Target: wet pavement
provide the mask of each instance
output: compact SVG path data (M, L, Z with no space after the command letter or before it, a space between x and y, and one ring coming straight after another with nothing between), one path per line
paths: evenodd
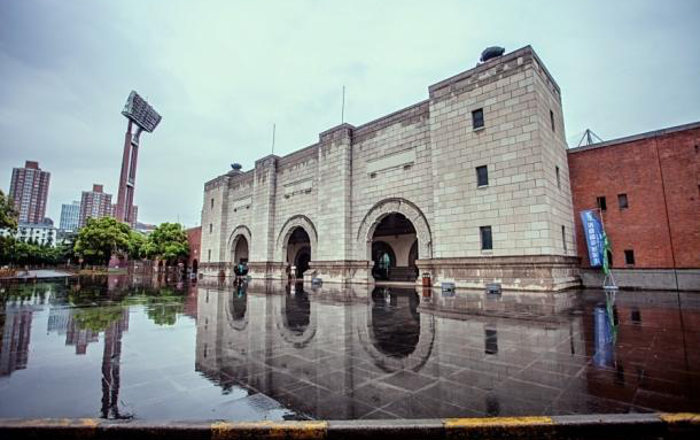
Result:
M341 289L331 285L320 288L253 283L244 288L233 286L159 285L149 280L103 279L75 279L2 287L0 307L0 417L90 417L193 420L328 419L353 419L544 415L668 411L698 411L700 407L700 294L668 292L628 292L502 293L461 292L449 297L438 292L389 287Z

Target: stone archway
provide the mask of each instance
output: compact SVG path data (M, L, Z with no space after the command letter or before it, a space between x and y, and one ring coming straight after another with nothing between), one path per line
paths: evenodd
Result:
M310 250L310 254L312 261L316 254L318 247L318 235L315 227L309 218L303 215L297 215L288 219L281 228L277 239L275 257L276 261L286 263L288 259L288 244L290 238L297 228L301 228L308 236Z
M229 237L227 245L228 254L230 259L230 262L235 265L243 258L247 263L251 254L252 235L249 228L244 225L238 225L232 232Z
M386 217L395 214L399 214L407 219L411 224L415 230L417 245L417 254L420 259L432 259L432 236L428 222L425 216L417 206L408 200L397 198L391 198L379 202L370 209L363 219L358 230L356 251L358 260L372 260L372 244L375 230Z

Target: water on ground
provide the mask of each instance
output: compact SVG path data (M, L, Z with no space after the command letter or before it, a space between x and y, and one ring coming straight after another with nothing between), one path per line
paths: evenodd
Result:
M305 287L251 282L248 286L180 284L173 285L123 277L81 278L3 286L0 291L0 417L91 417L190 420L335 419L465 417L666 411L698 411L700 407L700 295L691 293L574 291L562 293L502 293L462 292L444 296L441 292L392 287Z

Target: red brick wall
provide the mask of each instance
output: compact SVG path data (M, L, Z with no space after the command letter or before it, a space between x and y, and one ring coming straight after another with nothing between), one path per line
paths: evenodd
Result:
M190 251L190 255L188 261L188 267L192 267L194 260L197 260L198 266L201 262L201 227L195 227L186 230L189 247Z
M580 210L597 208L596 197L605 195L608 209L602 213L605 227L613 249L613 267L656 268L673 268L673 256L666 210L667 205L677 268L700 268L700 150L700 127L595 148L569 151L568 158L576 225L577 244L583 267L590 267L579 215ZM626 266L624 254L625 249L634 249L635 266ZM617 196L622 193L627 194L629 209L619 209Z

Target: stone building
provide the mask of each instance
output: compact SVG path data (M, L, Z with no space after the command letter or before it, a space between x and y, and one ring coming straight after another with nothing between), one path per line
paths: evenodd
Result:
M207 276L230 275L234 261L247 260L253 278L286 279L288 267L293 266L307 279L315 276L326 282L368 283L377 280L415 280L420 273L431 273L433 285L453 281L457 287L482 288L489 283L500 283L504 289L559 290L578 285L576 249L560 89L530 46L488 61L429 87L428 99L358 127L346 123L320 133L318 142L281 158L271 154L256 161L254 169L244 172L237 168L206 183L202 214L201 271Z
M591 269L578 213L587 209L599 209L613 250L609 256L617 284L621 287L656 289L700 290L700 122L696 122L567 150L577 227L576 232L582 267L582 279L585 285L600 287L604 281L601 269Z

